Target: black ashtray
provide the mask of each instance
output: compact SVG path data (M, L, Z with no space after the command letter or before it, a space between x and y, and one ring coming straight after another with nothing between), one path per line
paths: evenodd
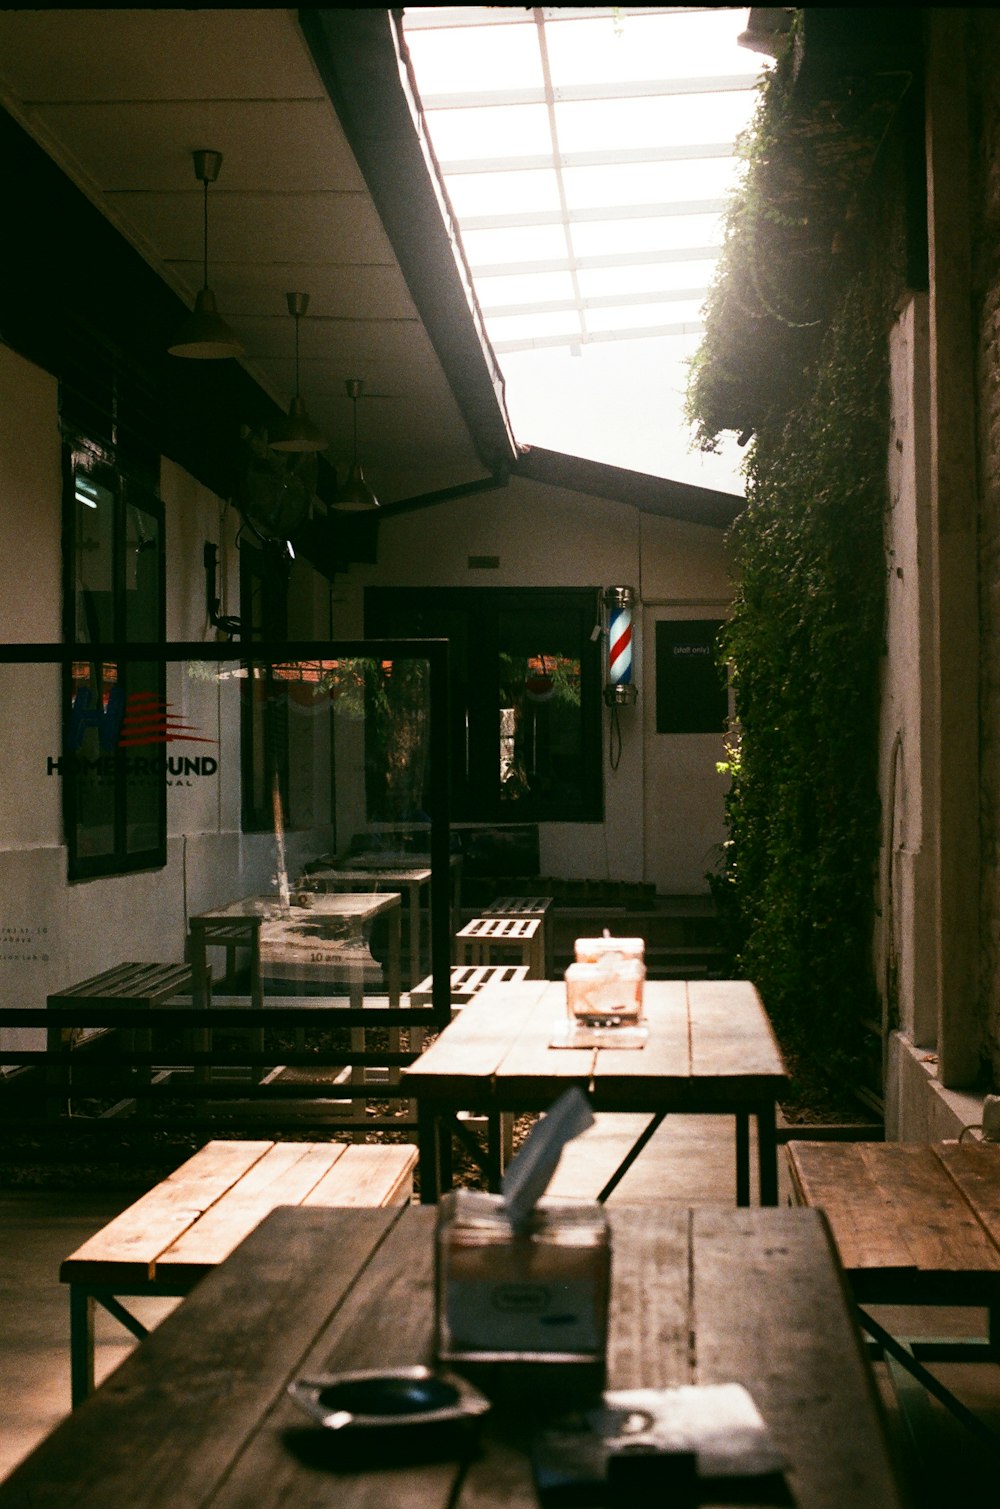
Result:
M488 1399L459 1376L418 1365L399 1369L354 1371L299 1379L289 1385L288 1394L317 1423L332 1431L380 1430L400 1426L433 1426L477 1419L491 1408Z

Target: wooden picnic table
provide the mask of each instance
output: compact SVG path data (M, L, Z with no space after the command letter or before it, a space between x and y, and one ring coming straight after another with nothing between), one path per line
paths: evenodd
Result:
M646 982L644 1000L650 1035L643 1048L550 1048L550 1038L567 1013L564 982L525 981L517 985L496 985L474 997L418 1061L404 1070L404 1079L418 1106L421 1198L432 1202L450 1183L451 1140L460 1110L485 1113L490 1128L486 1170L491 1187L497 1188L502 1171L501 1117L510 1112L544 1111L572 1084L586 1092L595 1110L651 1113L650 1125L602 1195L607 1196L665 1115L674 1112L733 1115L736 1122L736 1202L750 1203L750 1116L757 1120L760 1203L777 1203L776 1101L788 1083L784 1063L757 991L748 981Z
M0 1505L202 1505L209 1509L335 1504L341 1509L403 1504L419 1509L537 1509L527 1450L540 1407L496 1409L485 1419L478 1451L406 1461L382 1438L364 1459L351 1461L286 1395L289 1381L318 1372L433 1362L434 1211L414 1206L388 1209L279 1208L197 1286L85 1404L56 1429L0 1486ZM812 1210L624 1207L609 1209L613 1246L607 1387L614 1389L736 1382L748 1388L786 1465L790 1501L806 1509L902 1509L871 1380L822 1217Z
M285 907L276 895L246 897L199 915L201 919L219 920L261 917L260 940L261 972L266 984L268 976L324 986L340 975L347 980L352 1006L362 1006L365 982L370 982L378 969L365 940L364 927L379 915L386 914L389 922L388 954L385 979L390 1004L398 1007L400 992L401 899L398 892L368 892L313 895L308 907L293 903Z

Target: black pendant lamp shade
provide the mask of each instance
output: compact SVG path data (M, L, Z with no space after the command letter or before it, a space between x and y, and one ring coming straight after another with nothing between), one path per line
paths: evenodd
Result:
M281 416L268 426L268 442L271 450L294 453L317 452L327 449L329 443L308 415L300 391L299 356L299 322L308 310L309 296L304 293L287 293L286 298L289 312L295 321L295 394L291 400L287 416Z
M358 439L358 403L363 393L363 382L357 378L346 381L346 390L353 403L353 458L343 485L339 487L332 504L334 509L344 512L361 512L379 508L379 501L365 479L359 458Z
M222 160L221 152L197 149L193 154L195 175L203 183L203 285L197 295L194 309L183 321L167 351L173 355L192 359L213 360L244 355L244 347L234 332L218 313L215 296L208 284L208 185L217 180Z

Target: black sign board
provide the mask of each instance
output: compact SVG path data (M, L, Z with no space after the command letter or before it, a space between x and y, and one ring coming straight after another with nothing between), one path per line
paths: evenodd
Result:
M728 707L728 697L725 673L719 662L717 640L722 620L662 620L656 623L656 729L658 733L713 733L725 731Z

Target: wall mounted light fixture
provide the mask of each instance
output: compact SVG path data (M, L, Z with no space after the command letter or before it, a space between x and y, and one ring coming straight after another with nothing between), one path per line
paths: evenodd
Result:
M193 154L195 175L203 183L203 285L197 295L194 309L183 321L167 351L172 355L195 359L220 359L244 355L244 347L235 333L218 313L215 296L208 284L208 185L217 180L223 156L217 151L197 150Z
M280 417L268 426L268 442L272 450L282 452L317 452L326 449L329 443L308 415L300 391L299 321L307 312L309 301L308 293L286 293L288 309L295 322L295 392L290 402L288 415Z

